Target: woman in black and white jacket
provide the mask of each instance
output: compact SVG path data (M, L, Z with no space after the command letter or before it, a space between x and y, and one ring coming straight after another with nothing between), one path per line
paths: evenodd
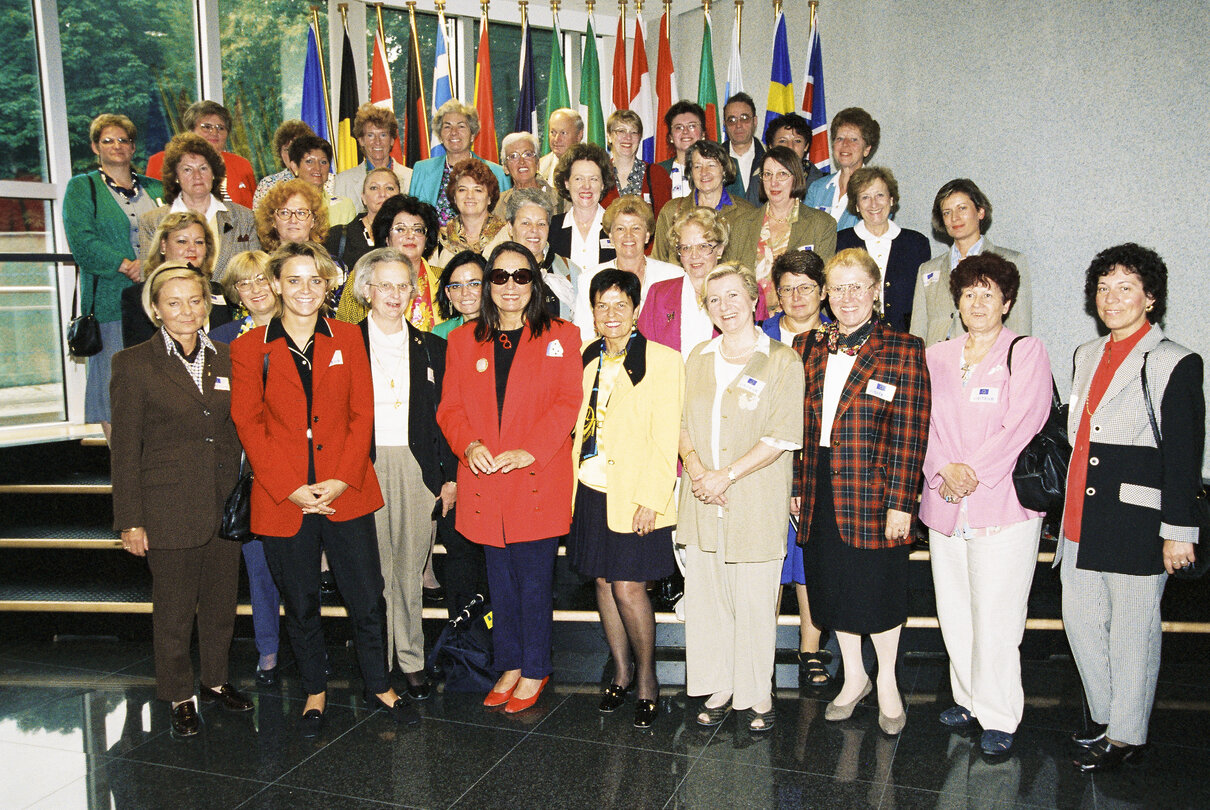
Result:
M1133 757L1145 745L1159 667L1161 639L1160 600L1169 574L1195 563L1199 530L1195 514L1204 442L1203 362L1200 356L1166 338L1158 325L1166 306L1167 270L1158 254L1133 243L1105 249L1094 259L1086 274L1085 296L1110 334L1076 349L1068 431L1073 448L1057 562L1061 561L1064 623L1089 705L1090 725L1071 736L1081 749L1074 762L1082 772L1110 769Z

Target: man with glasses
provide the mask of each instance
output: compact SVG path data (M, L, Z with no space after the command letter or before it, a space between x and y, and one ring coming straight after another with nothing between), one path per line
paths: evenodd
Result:
M730 97L724 105L724 126L727 136L725 144L731 157L738 163L737 182L742 186L745 197L749 192L750 186L759 185L759 177L754 176L754 171L758 173L766 150L760 140L755 138L756 120L757 111L753 100L747 93L739 92Z
M204 100L189 106L181 119L185 131L190 131L202 137L221 155L226 169L225 177L221 187L222 200L234 202L247 208L252 209L256 182L252 165L246 158L224 150L232 127L232 118L228 109L214 101ZM148 161L146 175L161 180L165 152L161 151L151 156Z
M365 178L370 171L381 168L392 170L398 179L399 193L408 194L410 187L412 171L401 163L393 160L391 153L398 136L398 124L391 110L368 103L360 105L355 116L352 129L354 138L358 141L364 160L356 166L340 172L335 176L332 187L332 195L356 201L361 199Z
M687 197L692 192L685 155L690 146L699 140L705 138L705 112L701 106L688 100L681 100L672 105L663 117L669 145L675 150L675 156L659 163L669 173L672 183L672 198Z
M514 132L505 136L501 143L500 151L505 173L511 179L513 186L502 193L493 211L495 215L506 219L506 207L513 191L519 189L534 189L543 193L550 199L554 215L564 213L564 203L547 178L542 175L538 156L540 149L537 136L528 132Z
M549 139L551 152L543 156L538 165L539 174L549 183L553 183L554 173L560 158L574 145L583 141L585 130L585 124L579 112L569 108L560 108L551 113L548 121Z

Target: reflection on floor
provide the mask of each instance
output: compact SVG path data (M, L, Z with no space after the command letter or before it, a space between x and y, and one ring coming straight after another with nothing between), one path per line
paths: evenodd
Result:
M766 737L753 737L730 717L717 729L701 729L692 720L695 702L685 696L683 653L661 650L662 713L650 733L631 727L632 703L607 717L596 710L606 654L598 625L559 625L556 634L556 679L534 709L514 717L483 709L480 694L437 693L421 705L422 724L401 729L366 709L347 647L334 646L327 726L319 740L303 740L295 728L302 704L298 679L286 656L281 687L259 690L251 679L256 654L249 639L236 639L232 660L233 680L257 702L255 712L237 716L206 707L201 735L185 742L171 738L165 706L155 701L150 643L101 637L51 637L10 620L1 627L0 668L0 806L8 808L377 808L389 806L436 808L865 808L958 807L1165 808L1210 806L1205 780L1210 771L1210 686L1204 676L1209 644L1200 636L1168 636L1152 728L1152 749L1141 765L1098 777L1082 777L1068 764L1072 749L1064 737L1081 722L1082 708L1075 668L1066 657L1026 661L1026 713L1013 755L997 762L983 759L975 740L947 731L935 718L950 702L945 662L934 656L905 655L899 673L910 715L899 739L881 735L873 696L846 723L825 724L821 711L837 687L807 694L798 690L793 666L778 666L777 727Z

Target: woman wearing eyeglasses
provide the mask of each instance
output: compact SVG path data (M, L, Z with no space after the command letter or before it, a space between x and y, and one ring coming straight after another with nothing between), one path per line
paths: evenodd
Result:
M444 339L456 328L477 318L480 312L483 288L487 283L484 277L487 264L485 258L479 254L468 250L456 254L445 267L439 280L437 299L444 320L432 329L433 334Z
M652 250L652 257L666 261L677 261L676 245L669 238L671 226L689 211L699 206L718 211L729 224L731 219L754 207L741 195L742 186L736 183L736 164L724 146L707 140L699 140L686 150L690 195L672 201L661 210L657 219Z
M805 436L791 508L800 518L798 541L803 547L805 576L813 623L835 631L843 659L844 683L837 697L825 708L825 720L838 722L851 716L857 703L876 686L863 666L861 636L870 635L877 657L877 692L880 727L885 734L899 734L907 719L896 677L898 641L907 613L907 586L912 516L916 508L928 432L930 385L922 341L885 326L874 314L879 280L878 266L865 250L849 249L835 255L825 266L828 299L836 321L795 338L794 346L803 358L805 370Z
M549 316L543 304L545 286L533 255L518 242L505 242L494 250L488 260L490 289L482 299L480 315L473 328L457 329L450 334L443 394L437 419L453 451L461 458L457 476L458 489L457 530L471 541L484 546L494 616L493 637L495 667L503 673L485 699L485 706L502 706L511 714L533 706L552 674L551 648L553 571L558 538L567 533L571 519L572 487L572 435L582 398L582 366L579 330L568 322Z
M304 243L284 245L271 255L268 268L274 290L282 300L281 315L232 343L232 416L253 471L251 529L262 538L268 562L285 604L285 624L301 675L306 698L299 727L303 737L319 736L324 723L327 685L325 644L320 615L320 555L325 551L349 615L368 705L386 710L396 722L416 722L417 714L391 687L386 666L383 585L373 513L385 504L370 457L374 425L374 389L364 342L358 328L321 315L340 272L321 245Z
M836 222L828 214L805 205L802 200L806 192L806 179L800 157L791 148L774 146L766 152L762 165L760 199L764 203L761 207L735 216L731 223L731 240L723 259L754 268L765 305L773 310L777 303L772 281L772 264L775 259L788 251L810 249L826 261L834 255L836 243Z
M327 207L322 192L314 186L302 180L295 179L276 184L265 195L255 212L257 232L262 249L271 253L284 243L299 243L309 241L322 243L328 233Z
M612 169L612 184L602 199L602 205L607 207L618 197L632 195L639 196L651 205L657 216L672 197L672 187L670 175L666 169L658 164L648 163L637 156L643 140L643 124L639 115L631 110L617 110L609 116L606 125Z
M223 291L228 301L244 315L210 330L210 338L217 343L230 344L238 337L257 327L266 326L278 312L280 302L271 284L268 267L269 255L258 250L239 253L231 260L223 280ZM273 686L278 682L277 675L279 636L280 595L269 570L262 541L256 539L241 544L248 578L256 648L259 656L256 671L256 681L263 686Z

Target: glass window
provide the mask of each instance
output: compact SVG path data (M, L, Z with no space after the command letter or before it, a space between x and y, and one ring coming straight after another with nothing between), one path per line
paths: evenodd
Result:
M177 128L184 109L196 99L196 61L192 3L182 0L75 0L58 4L66 104L73 174L93 169L97 164L89 139L89 124L95 116L107 112L127 115L139 131L134 163L142 168L150 155L160 151Z
M383 27L391 78L393 100L396 116L401 119L400 127L402 136L403 125L402 116L406 106L407 92L407 66L411 57L409 49L410 33L408 10L383 7L382 11ZM432 79L437 31L437 14L416 12L417 33L420 51L421 83L426 101L431 107ZM367 7L367 64L371 64L376 20L372 7Z
M0 52L0 96L6 112L0 116L0 141L6 148L0 151L0 179L44 182L48 180L38 63L32 12L29 0L0 0L0 41L6 44Z
M63 363L55 264L44 261L0 261L0 426L65 420L66 416L63 392ZM53 248L53 237L47 226L52 216L50 201L23 199L0 199L0 253L50 253Z
M512 132L516 117L519 94L519 67L516 62L521 52L521 29L519 25L491 22L489 28L489 38L492 60L492 84L498 143L506 135ZM535 94L540 127L543 120L549 81L549 67L553 31L530 26L535 79ZM475 45L477 51L479 26L477 24Z
M283 120L300 118L302 87L312 0L219 0L219 9L224 103L234 118L228 149L243 155L251 161L258 179L281 170L279 158L273 151L273 135ZM332 63L327 40L327 17L321 13L320 35L326 65Z

